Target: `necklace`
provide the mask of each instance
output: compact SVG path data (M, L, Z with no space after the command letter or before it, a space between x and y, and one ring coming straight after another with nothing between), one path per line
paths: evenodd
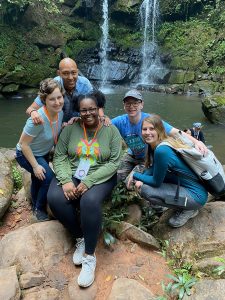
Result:
M88 142L87 132L85 126L83 122L84 138L84 142L87 148L86 151L86 157L87 159L90 155L90 149L92 145L96 140L96 136L99 130L101 124L99 123L101 122L99 122L97 127L94 133L94 135L90 142Z
M51 130L52 130L52 134L54 142L54 146L55 145L57 144L58 136L58 115L57 113L56 126L56 131L55 129L52 122L51 118L48 111L47 110L45 105L44 107L44 111L50 124Z

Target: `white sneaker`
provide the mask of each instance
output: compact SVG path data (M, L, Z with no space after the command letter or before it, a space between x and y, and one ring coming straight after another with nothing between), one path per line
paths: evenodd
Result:
M82 262L82 269L78 277L78 279L77 281L79 286L83 287L87 287L91 285L94 281L95 277L96 259L96 257L94 256L88 255L85 257L83 257Z
M80 265L82 264L82 260L85 252L85 245L84 238L77 238L76 249L73 255L73 263L76 265Z

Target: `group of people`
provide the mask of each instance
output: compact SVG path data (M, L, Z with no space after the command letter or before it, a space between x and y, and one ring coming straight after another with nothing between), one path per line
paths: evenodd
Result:
M96 260L95 251L102 221L102 203L108 199L111 192L118 182L124 181L129 189L133 185L138 193L153 205L174 208L174 213L169 220L169 225L173 227L183 226L189 219L195 217L207 199L207 192L200 182L190 180L185 177L180 179L170 171L174 169L179 169L196 177L192 170L187 166L171 147L160 144L163 140L178 148L184 145L175 138L181 131L164 121L157 115L142 112L144 101L141 93L135 89L128 91L123 98L125 114L111 120L104 115L105 98L103 94L94 90L90 82L84 77L79 76L76 63L71 58L65 58L59 63L58 77L43 80L40 84L39 95L28 109L27 114L31 116L27 121L16 148L16 158L19 164L31 174L31 185L32 205L34 214L39 221L45 221L49 219L46 208L47 202L55 218L59 220L70 232L76 241L76 248L72 258L75 265L83 265L77 281L80 287L88 287L93 283L95 276ZM175 195L178 180L180 181L180 196L186 198L186 206L181 206L177 203L168 204L167 198ZM200 152L204 153L208 150L203 143L183 131L182 134L190 138ZM53 170L49 167L49 154L54 145ZM128 147L127 151L122 157L122 138Z

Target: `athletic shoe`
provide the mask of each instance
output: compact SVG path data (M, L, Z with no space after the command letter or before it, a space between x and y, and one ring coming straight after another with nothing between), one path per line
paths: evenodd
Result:
M36 218L38 222L48 221L50 220L48 214L43 210L35 209L34 214L34 215Z
M82 260L85 252L85 245L84 238L77 238L76 249L73 255L73 263L76 265L80 265L82 264Z
M77 281L79 286L82 287L87 287L91 285L94 281L95 277L96 259L96 257L94 256L88 255L85 257L83 257L82 262L82 269L78 277L78 279Z
M187 223L188 220L192 218L193 218L198 215L199 211L200 210L178 210L180 211L176 211L172 217L170 218L168 222L171 227L176 227L174 228L180 227Z

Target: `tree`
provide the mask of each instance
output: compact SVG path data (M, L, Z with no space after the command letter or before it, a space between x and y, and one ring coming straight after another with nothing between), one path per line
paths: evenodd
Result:
M60 11L59 6L65 1L63 0L53 0L55 1L49 0L3 0L1 4L0 5L0 12L2 15L6 13L13 8L20 10L24 10L26 7L30 5L35 6L42 6L44 10L50 13L59 13Z

